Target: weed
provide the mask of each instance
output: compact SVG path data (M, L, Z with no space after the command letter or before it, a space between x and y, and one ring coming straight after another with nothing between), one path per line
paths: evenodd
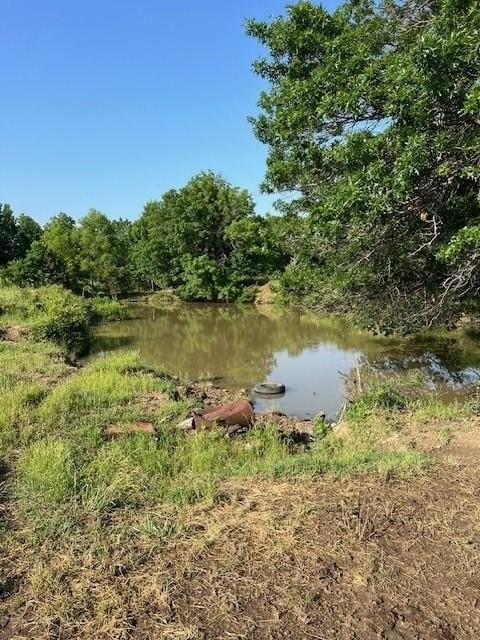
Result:
M168 540L170 538L182 535L185 531L184 525L168 518L160 518L147 515L138 527L134 531L140 536L155 540L156 542Z
M103 297L96 297L89 300L88 304L92 320L96 322L103 321L108 322L126 319L129 315L127 306L115 299Z
M444 426L439 429L438 435L439 441L442 446L446 446L447 445L452 441L454 436L453 435L451 429L445 426Z

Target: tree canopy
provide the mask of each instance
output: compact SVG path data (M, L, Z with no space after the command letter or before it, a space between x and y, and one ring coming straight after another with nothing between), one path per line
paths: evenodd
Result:
M292 294L305 295L329 308L354 307L369 326L417 328L456 316L467 299L479 298L480 245L479 168L480 150L480 14L476 0L416 0L396 1L349 0L332 13L305 0L289 7L286 15L268 22L248 21L247 32L266 46L267 56L255 63L254 69L270 86L260 97L261 114L252 120L256 136L269 147L264 189L271 192L289 190L299 194L288 208L306 216L309 253L294 261L285 281Z
M0 267L15 259L23 258L29 249L33 241L37 240L40 236L42 231L40 225L27 215L22 214L16 219L11 208L8 204L4 204L0 203Z
M175 288L185 300L230 301L249 298L246 292L251 285L264 282L275 272L281 272L287 260L283 246L277 242L275 232L281 218L256 216L253 201L248 191L233 186L221 177L210 172L203 172L192 178L184 187L167 191L160 200L148 202L139 218L133 223L126 220L111 220L102 213L93 209L77 222L64 212L51 217L43 229L27 216L15 218L9 206L0 209L0 233L9 240L3 243L3 279L14 284L36 286L61 283L75 292L87 295L114 295L161 288Z
M133 253L136 270L140 277L157 287L177 287L181 295L187 299L212 300L235 300L241 293L243 288L264 278L269 272L282 267L282 257L271 240L262 232L252 234L252 229L259 231L262 226L254 212L253 200L248 192L233 186L222 178L210 172L205 172L193 177L183 188L166 192L161 200L147 203L139 220L133 224L132 234L135 239ZM253 244L261 245L261 249L268 258L262 262L252 259Z

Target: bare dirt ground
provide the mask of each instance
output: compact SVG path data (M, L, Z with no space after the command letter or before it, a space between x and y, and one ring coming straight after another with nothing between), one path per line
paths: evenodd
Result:
M422 427L404 425L401 440L389 442L393 449L403 441L435 455L437 463L426 476L401 479L376 476L335 479L272 481L253 479L229 480L222 485L219 498L212 504L199 504L174 514L163 507L139 513L120 510L110 515L108 538L98 535L98 523L86 523L61 546L53 539L43 542L41 549L22 545L22 530L17 530L17 554L3 559L9 578L0 588L0 640L48 639L171 640L289 639L350 640L472 640L480 637L480 419L472 418L459 421L425 420Z
M480 455L478 425L473 422L463 426L456 438L438 449L441 464L427 477L399 481L383 478L288 483L230 482L224 486L227 500L209 509L198 508L190 514L189 529L197 532L194 538L180 539L168 545L157 568L161 576L169 575L170 586L159 609L158 602L135 622L131 638L179 638L324 639L447 640L480 637Z

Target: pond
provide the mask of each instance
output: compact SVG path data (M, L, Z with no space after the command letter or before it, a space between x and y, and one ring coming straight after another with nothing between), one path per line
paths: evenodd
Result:
M97 332L92 343L92 353L128 348L138 350L145 361L175 375L180 375L191 381L213 379L218 386L252 388L255 383L277 381L287 385L284 397L266 400L252 394L256 410L278 409L290 415L310 417L324 410L332 420L344 404L345 376L365 362L379 371L390 371L419 369L432 387L437 386L447 395L475 382L480 377L480 341L477 337L458 332L441 336L424 336L408 340L380 338L358 331L344 321L291 309L276 310L268 306L262 307L210 304L175 304L169 308L135 307L133 319L102 325Z

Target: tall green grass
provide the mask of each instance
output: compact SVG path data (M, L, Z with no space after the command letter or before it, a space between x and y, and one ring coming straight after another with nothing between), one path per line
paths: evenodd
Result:
M138 375L128 372L138 366L138 358L127 351L104 358L101 358L91 363L76 375L71 377L63 384L55 388L39 407L39 418L46 425L70 425L86 414L93 413L105 408L128 404L136 395L150 391L163 390L169 385L154 376L143 373Z
M51 344L26 342L14 343L0 340L0 459L8 460L14 450L23 444L28 443L29 439L37 430L37 414L38 406L48 394L53 384L66 376L70 369L60 357L59 350Z
M428 465L427 457L416 451L385 451L376 431L370 428L369 415L377 411L403 411L406 405L396 390L384 387L370 390L347 415L350 435L342 440L323 426L319 427L316 440L310 448L302 449L278 433L274 425L255 426L242 438L228 438L220 428L187 435L175 426L191 407L189 401L175 401L175 389L171 380L144 366L135 352L113 353L92 361L78 371L60 362L56 348L45 344L27 343L0 343L0 383L4 398L0 410L0 443L19 460L13 478L19 499L33 521L41 521L46 508L79 514L105 514L115 509L164 504L179 508L200 500L215 501L221 494L221 483L225 478L253 476L271 479L282 478L320 477L326 474L337 476L362 473L409 474L422 472ZM103 440L102 431L111 423L150 420L156 428L156 439L139 434L111 442ZM150 405L145 398L154 393L164 394L165 403Z
M72 453L67 443L59 440L44 439L30 445L21 459L19 469L22 480L21 486L21 492L33 506L48 506L60 503L71 498L75 488L75 472Z
M129 315L127 306L115 299L102 297L96 297L88 300L88 304L91 314L92 320L97 322L102 321L108 322L126 319Z

